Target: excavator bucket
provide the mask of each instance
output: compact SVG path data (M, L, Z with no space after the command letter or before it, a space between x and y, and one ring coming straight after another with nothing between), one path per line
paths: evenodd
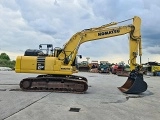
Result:
M136 72L138 71L133 70L130 74L127 80L123 86L117 88L121 91L121 92L129 94L138 94L143 92L147 90L147 84L143 79L143 74Z

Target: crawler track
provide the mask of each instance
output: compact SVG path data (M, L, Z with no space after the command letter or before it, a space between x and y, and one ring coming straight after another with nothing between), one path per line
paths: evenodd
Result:
M40 75L36 77L31 77L23 79L20 83L20 88L25 91L40 91L44 92L46 91L63 92L67 92L82 93L86 92L88 88L87 79L84 77L72 75L67 76L65 75Z

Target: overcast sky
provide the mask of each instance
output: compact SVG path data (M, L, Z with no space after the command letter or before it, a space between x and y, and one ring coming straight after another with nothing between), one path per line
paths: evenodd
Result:
M12 58L10 59L15 59L17 55L23 55L26 49L38 49L38 45L44 43L48 43L53 44L54 47L62 47L75 33L87 28L96 27L112 22L116 22L121 21L138 16L142 19L142 51L143 53L142 58L142 62L145 63L149 61L155 61L160 62L160 15L159 17L160 9L160 2L157 0L115 0L117 1L109 0L0 0L0 53L5 52ZM90 57L90 61L93 60L105 60L111 63L117 63L121 61L127 62L129 58L129 46L128 35L124 35L122 36L114 37L85 43L81 45L78 53L84 55L82 60L86 60L86 57ZM139 61L139 58L136 59Z

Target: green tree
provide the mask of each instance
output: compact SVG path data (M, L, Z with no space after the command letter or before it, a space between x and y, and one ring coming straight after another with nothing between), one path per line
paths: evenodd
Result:
M1 53L0 55L0 59L9 60L10 60L10 57L5 53Z
M0 67L9 67L13 69L14 69L15 63L17 61L13 60L11 61L9 56L5 53L1 53L0 56Z

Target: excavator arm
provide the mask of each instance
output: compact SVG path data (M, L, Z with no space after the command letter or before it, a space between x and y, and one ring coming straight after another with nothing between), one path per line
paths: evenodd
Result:
M64 63L70 65L72 64L77 54L77 52L81 44L85 42L96 40L101 40L101 39L113 37L123 35L128 33L130 35L129 38L130 44L129 42L130 52L130 57L129 61L131 69L132 71L137 66L136 61L137 54L139 53L140 57L142 55L141 48L141 35L140 30L141 20L139 17L135 16L133 19L133 24L124 26L112 27L114 26L118 24L118 23L113 22L109 24L104 25L96 28L92 28L83 30L80 32L79 32L72 36L70 40L64 45L63 52L60 53L58 57L60 59L64 60ZM66 61L67 58L67 63Z

